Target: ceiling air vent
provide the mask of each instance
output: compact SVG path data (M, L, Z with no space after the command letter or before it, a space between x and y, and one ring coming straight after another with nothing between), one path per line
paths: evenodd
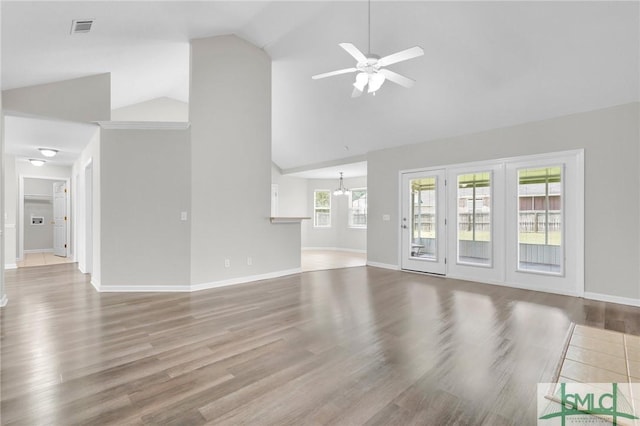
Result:
M91 29L94 22L94 20L92 19L84 19L80 20L72 20L71 34L75 34L86 33L90 32Z

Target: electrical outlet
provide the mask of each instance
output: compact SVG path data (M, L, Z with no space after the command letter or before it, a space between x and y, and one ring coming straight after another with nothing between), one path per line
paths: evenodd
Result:
M251 266L252 264L252 257L247 257L247 265Z
M230 266L230 259L225 259L224 262L226 268L229 268Z

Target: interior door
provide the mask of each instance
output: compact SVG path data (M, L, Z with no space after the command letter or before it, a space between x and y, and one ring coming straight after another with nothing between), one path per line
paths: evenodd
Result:
M446 213L445 170L436 170L432 171L402 173L402 205L401 230L401 265L402 269L445 275L446 271Z
M66 201L67 191L65 182L53 182L53 210L54 228L53 232L54 248L54 255L63 257L67 257L67 243L66 239L67 235L67 213L66 209L67 203Z

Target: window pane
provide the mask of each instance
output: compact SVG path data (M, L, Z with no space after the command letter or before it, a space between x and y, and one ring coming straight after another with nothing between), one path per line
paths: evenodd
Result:
M330 191L326 190L318 190L314 192L314 227L331 227L331 195Z
M491 265L491 172L478 173L458 175L457 180L458 202L457 226L458 262L472 264Z
M349 226L352 227L366 228L367 222L367 189L352 189L350 197L349 220Z
M427 178L415 179L410 180L411 195L412 199L411 204L411 226L412 234L410 251L411 257L418 258L424 258L432 260L436 259L436 250L437 246L436 235L436 177L431 177Z
M519 220L518 239L518 270L533 271L553 273L562 273L562 170L560 166L553 167L530 169L523 169L518 171ZM532 199L534 202L524 202L524 199Z
M315 207L318 208L329 208L330 206L330 192L328 191L315 191Z

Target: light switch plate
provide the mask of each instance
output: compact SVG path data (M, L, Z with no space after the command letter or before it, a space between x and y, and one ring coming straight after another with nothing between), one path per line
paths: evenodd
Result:
M188 212L182 211L180 217L181 221L187 221L188 216L187 213Z

